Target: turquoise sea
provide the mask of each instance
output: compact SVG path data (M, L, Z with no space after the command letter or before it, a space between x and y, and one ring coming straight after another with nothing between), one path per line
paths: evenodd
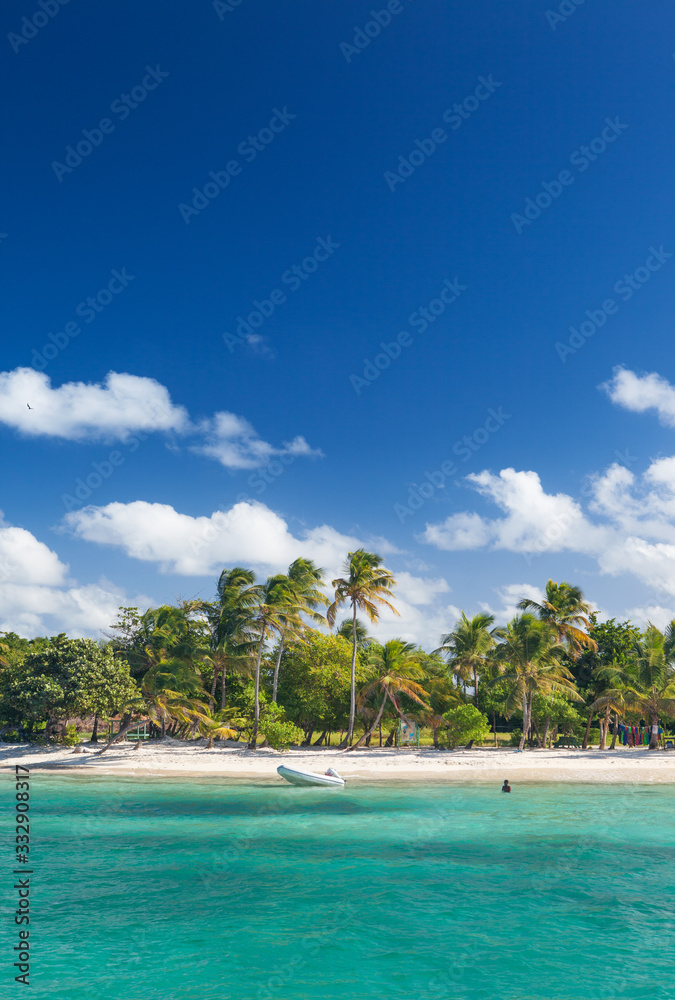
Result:
M486 785L360 785L341 790L296 788L277 782L248 784L211 780L132 779L34 774L31 783L32 895L30 992L14 982L6 934L1 995L70 1000L226 1000L298 1000L440 998L455 1000L565 1000L675 998L675 786L516 785L510 796ZM2 824L7 844L14 781L6 774L2 784ZM12 928L11 859L6 863L3 926Z

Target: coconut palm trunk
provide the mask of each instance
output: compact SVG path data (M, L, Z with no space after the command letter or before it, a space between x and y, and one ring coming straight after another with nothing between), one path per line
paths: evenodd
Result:
M356 750L366 742L368 738L371 738L380 724L388 696L388 692L385 690L384 696L380 705L377 716L371 728L366 732L363 735L355 745L350 749Z
M338 607L350 603L352 607L352 660L350 676L350 716L348 730L345 738L340 745L343 749L352 742L356 708L355 678L357 653L357 609L364 610L372 622L377 621L380 613L378 605L383 605L398 616L398 612L386 598L393 596L390 588L396 583L390 572L381 566L382 559L378 555L359 549L349 554L345 566L346 576L333 580L332 585L335 589L335 598L327 613L328 624L333 628Z
M618 735L618 712L615 712L614 717L614 722L612 740L610 747L610 751L615 749Z
M587 722L585 733L582 746L582 749L588 749L588 745L590 736L590 731L594 712L591 711L588 717Z
M658 716L652 713L652 721L650 734L649 749L657 749L658 745Z
M607 738L609 731L611 718L610 717L610 709L608 705L605 711L601 733L601 739L599 749L602 750L606 750Z
M265 638L265 630L263 629L259 642L256 662L254 686L254 721L252 737L248 747L255 750L259 726L260 710L259 698L260 682L260 669Z
M120 729L118 733L114 734L112 738L96 755L102 755L114 743L127 733L130 729L138 727L152 722L151 718L147 718L132 722L131 722L125 727Z
M550 728L551 716L552 715L548 714L545 719L543 736L542 740L544 749L546 746L547 740Z
M522 708L523 714L523 728L519 746L519 750L523 751L529 727L528 704L527 691L524 691L523 696L523 704Z
M356 699L355 690L355 672L357 652L356 613L356 603L353 601L353 610L352 637L353 645L350 676L350 715L348 732L346 741L348 745L351 744L355 720Z
M281 659L284 643L284 638L282 634L279 643L279 648L275 664L273 679L272 701L275 705L277 701L277 695L278 679Z

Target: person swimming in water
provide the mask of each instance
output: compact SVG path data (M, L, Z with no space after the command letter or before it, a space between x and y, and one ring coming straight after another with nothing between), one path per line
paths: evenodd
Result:
M503 785L501 789L502 792L510 793L511 791L511 787L508 781L508 779L505 779Z

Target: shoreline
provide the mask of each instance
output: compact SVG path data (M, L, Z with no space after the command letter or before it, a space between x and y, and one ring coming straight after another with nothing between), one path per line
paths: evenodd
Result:
M505 779L530 783L545 782L675 784L675 751L651 750L644 748L618 748L614 750L527 750L520 753L514 750L491 747L437 751L430 748L376 748L347 753L336 749L275 751L271 749L250 750L228 747L207 748L202 744L153 741L136 750L136 744L124 743L111 747L102 757L96 756L96 745L82 745L89 752L79 753L64 747L32 747L25 744L8 745L0 751L0 771L12 771L16 764L27 766L35 774L71 774L181 779L216 778L240 782L281 781L275 770L282 762L321 772L331 765L350 783L411 783L448 784L459 782L500 783Z

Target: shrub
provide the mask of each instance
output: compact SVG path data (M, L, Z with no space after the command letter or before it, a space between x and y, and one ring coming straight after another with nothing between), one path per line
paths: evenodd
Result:
M509 742L510 746L518 747L520 743L522 736L522 729L514 729L510 734L510 738Z
M262 729L264 735L271 747L275 749L283 749L287 748L292 744L298 744L303 740L304 732L292 723L278 718L274 721L264 722Z
M76 725L67 725L62 734L59 735L58 742L67 747L71 747L79 745L80 741L80 737Z
M444 713L442 728L445 733L450 749L454 749L459 743L466 743L472 740L476 742L489 739L490 731L487 717L474 706L469 704L461 704Z
M599 746L601 738L601 733L599 729L595 729L591 728L588 741L589 745L594 745ZM611 735L610 738L611 741Z

